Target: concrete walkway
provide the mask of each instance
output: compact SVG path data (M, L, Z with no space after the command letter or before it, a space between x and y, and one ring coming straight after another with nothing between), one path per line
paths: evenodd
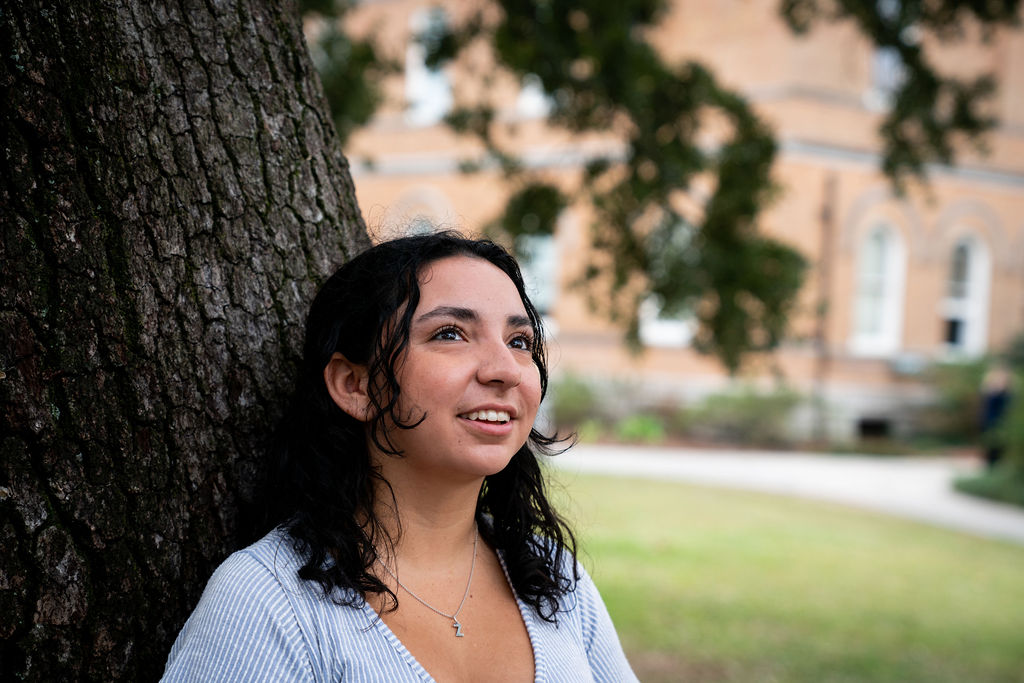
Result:
M978 470L978 462L969 458L906 457L881 457L780 452L662 448L580 444L551 460L555 465L566 470L679 481L830 501L878 511L986 537L1024 544L1024 509L975 498L953 491L952 479Z

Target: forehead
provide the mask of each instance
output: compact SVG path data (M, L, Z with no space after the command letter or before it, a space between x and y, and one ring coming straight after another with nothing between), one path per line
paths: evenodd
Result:
M466 307L484 309L491 308L500 309L499 314L525 313L525 307L514 283L506 273L485 259L463 255L444 258L427 265L420 274L420 300L416 310L424 310L439 305L458 305Z

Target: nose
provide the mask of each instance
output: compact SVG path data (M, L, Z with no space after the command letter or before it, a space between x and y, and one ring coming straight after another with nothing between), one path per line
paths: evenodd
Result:
M477 380L484 384L501 385L505 388L511 388L519 385L522 380L522 366L520 361L509 347L502 340L500 343L488 344L481 347L481 352L478 359Z

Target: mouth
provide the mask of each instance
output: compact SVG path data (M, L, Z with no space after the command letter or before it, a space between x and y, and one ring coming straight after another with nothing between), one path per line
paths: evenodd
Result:
M507 411L497 410L480 410L461 414L458 417L472 421L490 424L507 424L510 420L510 415Z

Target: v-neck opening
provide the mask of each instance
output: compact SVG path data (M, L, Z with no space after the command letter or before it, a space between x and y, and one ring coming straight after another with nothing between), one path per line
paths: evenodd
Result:
M391 629L376 610L363 598L363 611L371 622L371 627L375 628L388 642L396 651L399 655L419 677L428 683L437 683L433 677Z
M500 550L495 550L496 554L507 584L512 592L515 601L519 609L520 615L527 632L533 657L534 669L534 683L545 683L547 677L543 659L543 654L539 647L540 641L536 633L536 626L529 608L520 598L512 583L503 554Z
M432 675L406 646L364 597L362 610L371 622L371 626L377 630L389 643L417 675L427 683L437 683ZM495 550L497 557L507 584L511 591L530 642L534 668L534 683L545 683L547 677L543 667L543 660L538 645L539 641L535 629L535 625L527 605L521 601L511 581L502 552Z

